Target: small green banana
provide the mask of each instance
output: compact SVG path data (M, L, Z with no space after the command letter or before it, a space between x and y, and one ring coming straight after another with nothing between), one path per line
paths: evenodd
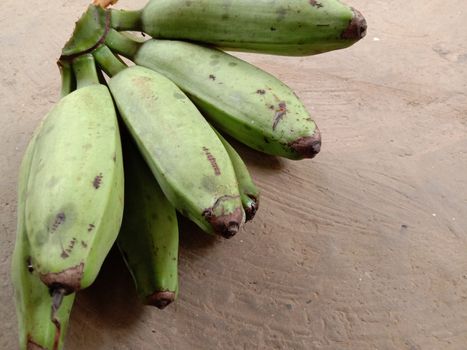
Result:
M223 144L232 162L238 183L241 199L246 216L246 221L249 221L253 219L259 207L259 200L260 192L253 181L247 167L238 153L222 135L214 129L217 135Z
M73 69L76 76L78 89L65 97L48 113L37 136L33 152L25 206L25 218L26 230L31 250L32 264L42 280L52 291L63 289L68 294L89 286L95 279L106 256L117 237L123 212L123 170L120 139L116 115L111 95L105 86L98 84L95 64L91 55L85 55L73 60Z
M175 300L178 287L178 257L179 237L176 210L166 198L159 186L151 171L145 163L137 148L130 139L125 139L123 145L125 180L125 204L123 222L117 241L120 250L134 280L138 294L145 304L152 305L162 309Z
M27 195L27 186L34 147L39 127L27 148L20 167L18 185L17 230L16 243L12 257L11 274L15 292L15 301L17 313L20 350L41 349L57 350L62 349L72 307L75 297L74 293L63 297L63 291L59 290L55 291L55 295L51 295L48 287L44 285L34 270L31 260L31 250L26 231L24 206Z
M366 22L361 13L337 0L276 0L272 1L230 0L152 0L140 11L112 10L111 15L112 27L119 30L144 31L155 38L166 39L174 39L206 43L227 49L283 55L310 55L348 47L364 37L366 32Z
M142 67L135 66L123 69L109 80L109 87L121 116L145 159L167 198L183 215L187 216L206 232L220 234L226 238L230 238L237 232L244 221L244 215L234 171L229 157L222 144L203 117L182 91L169 80L156 72Z
M154 70L166 76L182 89L216 128L225 132L240 141L257 150L273 155L281 156L293 159L312 158L320 151L321 143L320 132L303 104L291 89L271 75L252 65L219 50L179 41L151 40L141 43L132 40L114 30L110 30L106 42L110 48L132 60L137 64Z

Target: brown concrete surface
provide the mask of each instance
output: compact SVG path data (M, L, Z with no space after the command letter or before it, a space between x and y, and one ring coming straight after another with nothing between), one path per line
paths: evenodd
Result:
M263 193L258 217L232 240L210 239L185 222L182 226L179 300L163 312L138 305L129 275L116 253L110 257L95 285L78 295L65 347L70 350L151 349L408 349L467 349L467 29L465 0L348 0L368 18L368 38L352 48L315 57L291 58L243 54L239 55L274 74L293 87L312 112L323 133L323 149L317 159L298 162L260 156L244 147L240 149ZM15 236L16 179L19 162L33 129L57 100L60 78L54 61L88 0L12 1L0 1L0 169L1 173L0 194L0 349L17 349L16 321L9 268ZM120 0L120 6L137 8L145 2Z

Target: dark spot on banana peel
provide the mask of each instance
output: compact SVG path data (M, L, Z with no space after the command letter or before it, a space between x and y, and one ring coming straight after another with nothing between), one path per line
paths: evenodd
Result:
M88 227L87 231L90 232L95 228L95 225L93 224L89 224Z
M272 31L276 31L276 28L275 27L271 27L270 30Z
M112 159L115 163L116 161L116 153L114 153Z
M159 291L147 297L145 301L145 304L154 306L162 310L175 300L175 293L170 291Z
M309 3L313 6L319 8L323 7L323 5L317 1L315 0L309 0Z
M40 274L40 278L42 282L48 286L50 290L63 289L66 296L79 290L84 268L84 263L80 264L57 273L52 273Z
M274 118L273 125L272 129L275 130L280 121L281 121L286 114L287 112L287 108L286 103L282 101L283 102L280 102L277 110L276 111Z
M252 200L251 205L244 209L246 217L246 221L251 221L254 217L259 207L259 200L256 196L250 195L247 196Z
M203 150L214 171L215 175L217 176L221 175L221 172L216 160L216 159L210 152L208 148L204 147L203 146Z
M69 257L69 255L66 250L62 250L62 251L61 255L60 255L62 259L65 259Z
M216 77L214 75L210 74L209 76L209 80L210 79L214 81L216 80Z
M39 345L34 341L30 335L28 335L27 345L26 346L26 350L47 350L47 349Z
M81 245L85 248L89 247L88 246L86 242L85 241L81 241Z
M30 255L29 258L28 256L26 260L26 264L28 271L28 272L32 273L34 272L34 268L32 262L32 258Z
M97 189L99 189L102 183L103 176L101 172L100 174L95 177L92 183L94 188Z
M348 27L344 31L341 35L341 39L354 40L356 41L362 39L366 35L367 25L366 21L362 14L356 9L352 8L353 16L349 23Z
M220 235L223 237L228 239L234 236L238 231L243 218L243 212L242 208L237 208L231 213L227 215L219 215L217 216L213 214L213 209L219 202L222 198L234 198L231 196L225 196L217 200L213 208L207 209L203 212L203 217L209 222L213 229L215 233Z
M312 158L316 156L320 152L321 144L321 137L320 133L317 128L314 135L300 138L289 144L290 148L296 152L301 158Z
M262 89L259 89L255 92L258 94L263 95L267 92L266 91Z
M65 213L61 212L56 215L55 219L52 224L51 228L48 230L52 233L56 231L59 227L59 226L65 222L66 218Z

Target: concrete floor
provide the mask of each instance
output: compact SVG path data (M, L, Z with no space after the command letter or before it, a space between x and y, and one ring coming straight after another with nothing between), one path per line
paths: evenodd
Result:
M180 263L180 300L163 311L139 305L128 273L118 255L112 253L95 285L79 294L73 311L66 346L68 350L107 349L361 349L467 349L467 43L466 0L396 0L349 0L368 19L369 31L364 41L349 49L313 57L291 58L244 54L238 55L274 74L295 89L314 116L323 134L323 149L317 159L297 162L263 156L239 146L262 192L262 204L256 219L231 241L208 238L190 224L183 221ZM36 125L58 99L59 77L55 61L76 20L89 1L34 0L23 2L4 0L0 3L0 119L0 179L0 277L0 349L17 349L16 320L9 269L15 237L17 171L23 151ZM120 6L137 8L145 2L120 0Z

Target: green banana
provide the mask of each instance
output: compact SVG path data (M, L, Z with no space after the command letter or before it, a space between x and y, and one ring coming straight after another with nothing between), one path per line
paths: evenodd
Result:
M258 209L260 192L253 181L247 167L238 153L222 135L214 129L217 135L223 144L232 162L235 172L239 187L241 199L246 216L246 221L249 221L253 219Z
M56 291L55 297L51 295L47 286L42 283L31 264L31 250L26 231L24 206L27 193L27 184L37 131L29 144L23 157L19 173L18 189L17 228L16 243L12 257L11 274L14 287L18 322L20 350L35 349L62 349L72 306L75 298L75 294L63 296L61 291Z
M125 180L125 205L122 226L117 241L120 250L134 280L138 294L145 304L152 305L162 309L175 300L178 287L178 255L179 237L176 213L175 209L166 198L153 175L136 147L129 138L124 140L123 145Z
M15 292L15 299L17 312L20 350L35 349L63 349L63 343L67 329L71 310L75 297L74 293L67 296L62 295L63 291L57 289L54 296L50 295L49 288L42 283L31 264L31 251L25 227L25 214L24 210L27 191L27 186L36 137L41 127L40 125L36 130L24 153L19 172L18 186L17 231L16 243L12 257L11 274ZM70 65L65 62L59 62L62 81L61 97L68 95L73 89L75 81Z
M281 156L293 159L312 158L320 151L321 139L319 131L303 104L289 87L271 75L248 63L219 50L179 41L149 40L141 44L113 30L109 30L106 42L110 48L132 60L138 65L150 68L166 76L182 89L216 128L225 132L240 141L257 150L273 155Z
M111 24L114 29L142 31L156 38L165 39L175 39L207 43L227 49L283 55L310 55L348 47L364 37L366 32L366 22L361 13L337 0L276 0L272 1L230 0L152 0L140 11L111 10Z
M183 215L187 216L206 232L220 234L226 238L230 238L237 232L244 221L244 215L234 171L227 153L212 129L188 98L169 80L161 75L146 68L136 66L124 69L109 80L109 87L119 111L132 136L167 198Z
M85 55L73 60L73 69L76 76L78 89L60 100L45 118L34 147L27 187L28 194L25 205L25 217L27 234L31 247L32 264L42 280L52 291L62 289L68 294L89 286L95 279L106 256L117 237L123 212L123 170L120 138L114 106L108 88L98 83L95 64L91 55Z

